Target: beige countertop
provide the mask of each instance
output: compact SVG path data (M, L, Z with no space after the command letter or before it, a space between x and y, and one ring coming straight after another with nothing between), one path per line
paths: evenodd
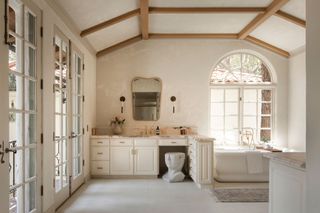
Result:
M270 159L271 160L275 161L293 168L305 171L306 167L306 153L304 152L284 152L280 153L265 153L264 156L265 157Z
M182 139L190 137L200 142L204 142L213 141L216 139L207 136L199 135L147 135L143 136L137 135L93 135L90 137L94 139L109 138L145 138L156 139L160 139L173 138L178 139L182 138Z

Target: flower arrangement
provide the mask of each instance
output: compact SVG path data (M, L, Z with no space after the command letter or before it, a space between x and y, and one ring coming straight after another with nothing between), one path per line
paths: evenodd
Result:
M119 116L116 116L111 120L110 125L123 125L125 121L125 119Z

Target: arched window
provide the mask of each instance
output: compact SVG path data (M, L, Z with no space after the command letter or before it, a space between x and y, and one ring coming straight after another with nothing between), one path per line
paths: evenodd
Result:
M274 119L273 106L274 106L273 99L275 87L272 84L272 76L266 65L261 59L254 55L246 53L236 53L223 58L213 69L210 81L211 91L211 99L210 134L214 137L222 144L235 144L272 142L273 123Z
M239 53L233 54L228 56L224 58L214 67L211 78L211 84L232 84L236 83L245 84L270 84L272 79L268 69L262 61L262 60L255 56L251 54L245 53Z

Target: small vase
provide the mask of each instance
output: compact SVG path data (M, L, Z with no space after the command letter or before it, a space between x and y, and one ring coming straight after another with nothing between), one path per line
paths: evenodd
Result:
M122 125L120 124L114 124L113 127L113 134L118 135L122 133Z

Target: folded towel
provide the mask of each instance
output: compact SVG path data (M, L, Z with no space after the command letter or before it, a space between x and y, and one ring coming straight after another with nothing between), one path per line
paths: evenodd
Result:
M252 151L250 152L246 152L247 168L249 174L255 174L262 173L263 171L263 162L262 153L257 151Z

